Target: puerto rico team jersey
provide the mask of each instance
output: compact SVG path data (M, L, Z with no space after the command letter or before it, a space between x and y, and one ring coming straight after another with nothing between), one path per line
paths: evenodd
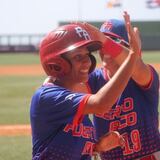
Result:
M152 154L153 152L160 151L160 136L158 124L158 112L159 86L159 82L158 75L155 70L151 67L152 76L152 80L147 88L143 88L138 86L131 78L127 86L121 95L117 100L117 101L110 111L110 112L103 114L98 114L94 115L94 122L96 130L96 134L97 138L101 137L103 135L107 132L112 131L118 131L125 139L125 146L123 149L119 147L111 150L100 155L102 160L131 160L142 157L146 155ZM104 77L103 69L97 69L94 73L90 75L89 83L92 93L96 93L107 81ZM98 81L97 82L92 80L91 76L97 77Z
M30 112L30 116L32 132L33 153L33 160L90 160L92 153L95 141L95 130L88 116L82 116L82 112L86 102L90 95L83 94L79 93L75 93L58 86L55 85L51 86L43 86L36 91L32 98Z

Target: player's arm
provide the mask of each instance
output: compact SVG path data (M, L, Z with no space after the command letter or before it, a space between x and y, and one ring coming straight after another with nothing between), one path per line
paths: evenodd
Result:
M132 74L138 55L138 53L136 52L138 48L138 44L136 39L135 30L134 31L130 23L128 23L127 26L127 30L129 34L130 49L129 52L124 48L121 49L120 52L128 52L128 53L127 57L114 75L107 84L106 84L95 94L90 96L87 102L86 103L84 110L84 114L93 113L104 113L111 108L111 107L115 102L119 96L123 91L129 80ZM113 42L115 46L117 45L119 45L114 42ZM106 41L103 43L107 43Z
M143 62L141 55L141 40L140 38L138 28L135 32L136 37L137 41L139 48L138 46L137 52L139 53L139 57L138 58L135 66L133 72L132 77L136 83L137 83L142 86L147 86L151 80L152 76L151 72L150 67ZM119 54L115 57L114 58L116 62L120 65L122 64L124 60L127 56L127 53L125 52L121 52L121 54ZM127 23L131 20L130 19L129 15L125 12L124 16L125 22L126 23Z
M132 77L139 85L143 86L147 86L151 80L152 76L152 75L149 65L146 65L143 61L141 55L141 41L139 33L138 29L135 33L136 35L137 41L139 45L139 50L136 51L140 54L139 55L133 72ZM129 20L130 22L130 17L126 12L124 15L125 22L126 24Z
M147 86L149 83L152 77L152 75L149 65L145 64L141 58L142 57L138 57L137 61L132 74L132 78L135 82L141 86ZM127 55L126 52L124 52L116 57L115 58L116 62L120 65L122 64Z
M109 110L110 110L111 106L115 103L120 94L122 93L128 82L133 71L134 66L136 59L134 56L134 54L129 54L126 59L123 63L118 70L110 80L110 81L103 86L96 94L90 96L88 100L84 109L84 114L93 113L104 113Z
M152 75L151 68L142 61L143 60L139 58L135 66L135 68L133 72L132 77L137 84L139 84L139 85L144 87L148 86L151 81L152 77Z

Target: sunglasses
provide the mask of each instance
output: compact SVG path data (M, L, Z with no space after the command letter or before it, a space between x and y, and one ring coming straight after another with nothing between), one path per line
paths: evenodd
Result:
M124 40L121 38L116 37L112 36L108 36L117 43L118 43L128 48L129 48L129 43Z
M115 34L108 33L104 33L105 35L109 37L117 43L118 43L128 48L129 48L129 43L127 42L119 36Z

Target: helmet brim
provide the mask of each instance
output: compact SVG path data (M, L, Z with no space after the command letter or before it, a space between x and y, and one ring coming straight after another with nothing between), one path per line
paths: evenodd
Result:
M102 45L103 44L99 41L89 40L88 41L84 40L85 41L81 41L76 43L75 44L68 47L64 49L57 53L57 55L59 55L63 54L67 52L69 52L73 50L81 47L86 46L86 48L87 48L89 52L91 52L101 49Z
M120 37L120 36L115 34L111 32L104 32L103 31L104 35L111 37L122 39L122 37Z

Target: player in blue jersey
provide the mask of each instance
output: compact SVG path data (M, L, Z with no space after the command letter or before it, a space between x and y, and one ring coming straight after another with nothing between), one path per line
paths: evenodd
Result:
M100 154L102 160L160 160L160 136L158 122L158 115L159 83L159 78L157 73L154 68L150 65L144 63L140 54L135 67L132 76L123 92L117 100L110 111L102 114L95 114L94 119L94 123L95 125L97 138L103 135L104 133L112 131L118 131L125 139L125 145L123 149L119 147L106 152ZM90 84L92 93L96 93L105 83L110 81L110 79L115 73L119 67L123 60L126 55L122 54L117 58L109 55L107 56L101 54L103 60L104 68L102 69L98 69L89 76L93 77L97 76L98 82L95 82L91 77L89 83ZM101 32L113 39L118 43L120 43L125 46L129 47L127 34L124 21L114 19L110 19L103 24L100 29ZM125 18L129 19L129 15L125 15ZM139 50L141 47L141 43L139 43ZM141 53L141 50L138 52Z
M62 26L51 32L44 38L40 46L40 55L41 63L47 75L55 77L54 83L41 86L34 94L32 98L30 112L30 116L32 132L33 154L33 160L89 160L94 152L108 151L107 150L121 145L121 140L124 141L117 132L111 132L98 140L95 139L95 130L87 114L94 113L92 114L104 113L112 106L125 87L132 73L138 56L137 52L138 45L136 35L136 31L132 29L132 25L128 24L128 30L130 37L130 50L117 44L113 41L105 37L103 33L88 24L76 24L75 23ZM103 44L106 51L110 53L110 48L106 48L108 43L117 48L119 52L129 53L124 62L110 81L110 82L105 85L95 94L89 93L88 89L84 83L86 83L88 79L88 74L94 70L95 65L95 61L90 52L100 49Z

